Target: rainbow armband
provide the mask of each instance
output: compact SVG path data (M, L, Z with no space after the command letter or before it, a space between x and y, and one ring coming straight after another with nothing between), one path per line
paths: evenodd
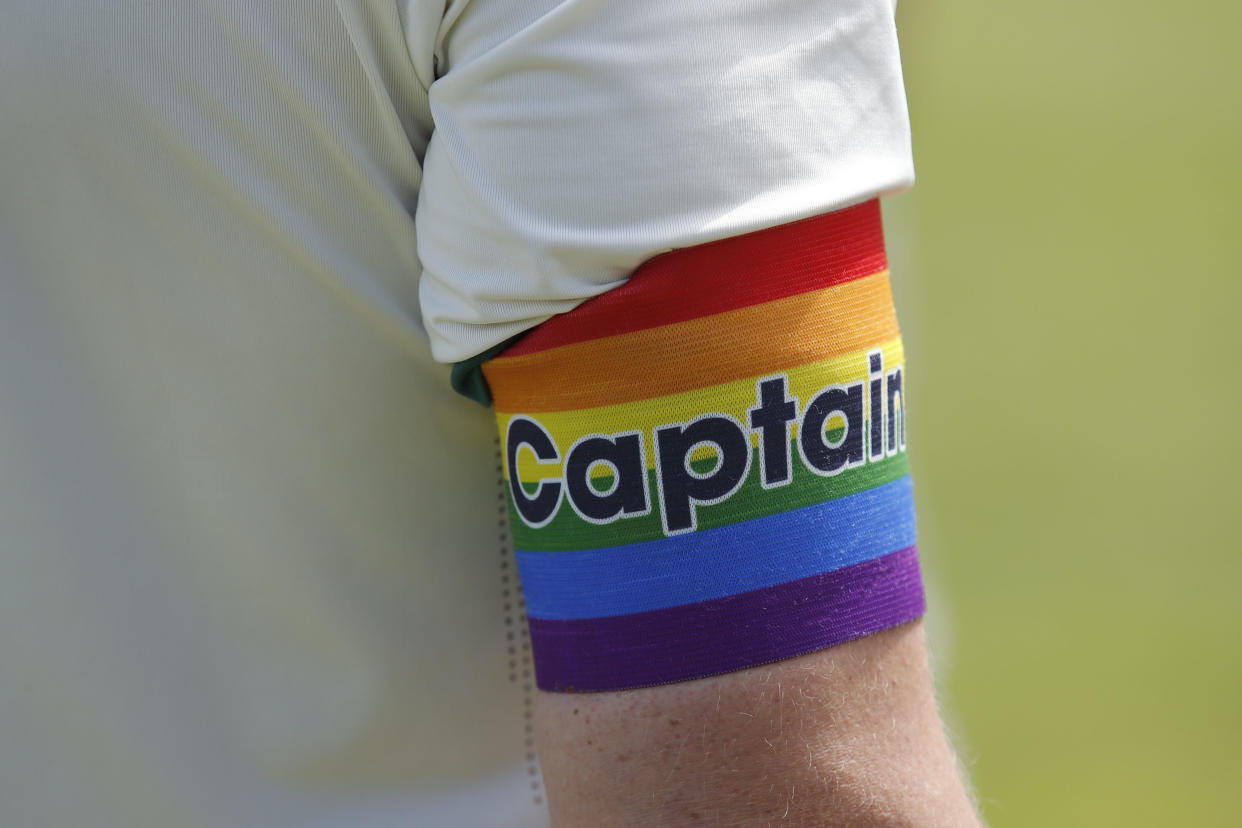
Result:
M538 687L551 691L600 691L655 685L737 670L829 647L916 619L925 608L915 544L915 522L906 448L903 351L891 295L878 202L873 201L816 218L661 255L641 266L627 283L537 327L482 367L497 409L516 558L527 606Z

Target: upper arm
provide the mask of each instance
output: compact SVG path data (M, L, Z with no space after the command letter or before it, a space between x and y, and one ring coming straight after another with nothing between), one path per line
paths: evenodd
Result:
M929 762L953 779L931 694L919 627L923 598L916 555L904 425L904 358L891 301L876 196L910 183L909 137L890 5L880 0L696 5L592 0L522 4L478 0L451 9L441 40L444 74L429 90L435 122L418 214L424 316L438 359L470 359L530 329L483 368L497 408L514 542L529 611L538 685L549 694L540 699L540 743L553 810L571 825L675 823L677 808L716 803L745 825L738 795L767 810L772 800L754 787L807 777L803 803L825 808L824 790L870 796ZM875 768L861 787L849 782L861 764ZM621 757L633 784L614 785ZM575 807L605 808L588 820Z
M890 295L877 204L870 202L813 219L667 254L643 265L625 285L546 322L484 365L497 411L510 503L510 526L527 602L540 700L537 731L552 810L557 825L752 824L793 814L794 824L970 824L971 812L940 728L918 619L924 613L905 438L904 355Z
M707 679L619 693L541 694L536 710L537 735L554 826L747 826L772 824L854 826L968 826L977 824L943 733L932 692L921 625L916 622L812 654Z

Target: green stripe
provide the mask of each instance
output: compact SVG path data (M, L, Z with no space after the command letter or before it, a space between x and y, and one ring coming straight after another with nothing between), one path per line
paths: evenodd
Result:
M822 477L804 468L795 444L791 458L794 479L788 485L766 490L761 487L758 449L754 451L747 479L735 494L719 504L696 507L698 529L715 528L828 501L880 486L906 475L909 470L906 452L875 463L869 463L832 477ZM564 499L557 514L550 523L539 529L532 529L522 523L513 506L511 494L508 499L511 524L515 547L527 551L570 551L644 542L664 537L660 516L655 471L648 470L648 491L653 503L651 513L640 517L623 518L606 525L595 525L581 519ZM704 462L712 463L714 458L705 458Z

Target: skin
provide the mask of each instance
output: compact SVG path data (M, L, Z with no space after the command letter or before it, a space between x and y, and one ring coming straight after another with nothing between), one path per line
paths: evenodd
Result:
M721 676L653 688L594 694L540 694L536 706L536 735L554 828L641 826L974 826L980 825L946 739L935 702L921 622L913 623L805 656Z

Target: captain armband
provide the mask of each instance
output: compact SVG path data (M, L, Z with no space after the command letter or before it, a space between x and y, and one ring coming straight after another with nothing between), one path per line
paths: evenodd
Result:
M666 254L644 264L627 283L541 325L482 367L497 410L516 559L525 595L538 687L552 691L599 691L654 685L732 671L821 649L917 619L924 611L906 447L904 357L890 290L878 203L874 201L813 219Z

